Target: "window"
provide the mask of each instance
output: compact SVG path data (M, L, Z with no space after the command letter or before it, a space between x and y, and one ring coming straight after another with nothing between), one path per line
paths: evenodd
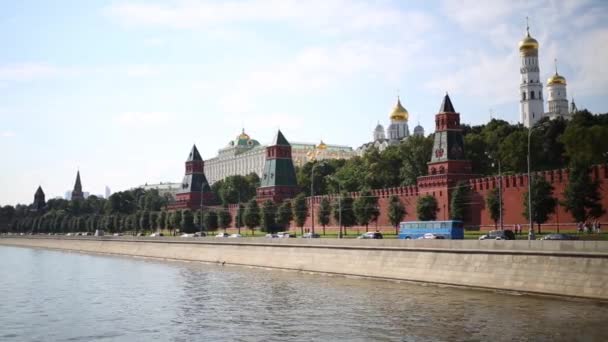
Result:
M534 91L531 91L530 96L531 99L535 99L535 95Z
M524 100L525 102L526 98L526 94L524 91L522 94L522 100Z

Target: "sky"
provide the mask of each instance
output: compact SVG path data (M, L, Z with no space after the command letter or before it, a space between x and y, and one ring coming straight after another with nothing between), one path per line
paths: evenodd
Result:
M524 34L528 15L532 34L539 42L542 79L552 76L556 57L559 71L568 81L568 94L576 99L577 106L598 113L608 112L608 1L520 1L504 0L480 1L234 0L92 1L68 0L44 1L22 0L0 2L0 205L32 202L37 187L41 184L48 198L61 196L74 185L76 171L80 169L84 191L102 195L107 184L114 192L149 183L181 181L185 161L194 142L205 160L212 157L244 128L251 137L267 144L280 128L289 141L339 144L357 147L371 140L373 129L378 122L386 126L398 95L410 115L410 131L419 122L429 134L433 131L434 117L446 91L465 124L482 124L495 117L517 124L519 117L519 56L517 47Z

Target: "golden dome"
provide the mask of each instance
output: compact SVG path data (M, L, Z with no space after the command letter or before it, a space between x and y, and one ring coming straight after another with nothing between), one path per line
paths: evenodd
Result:
M319 150L323 150L327 149L327 145L321 140L319 144L316 148Z
M559 84L567 85L566 84L566 79L562 76L556 73L546 81L548 86Z
M398 101L390 116L390 120L406 121L408 120L409 114L407 110L401 105L400 100L398 97Z
M241 134L238 136L238 140L249 140L250 138L250 136L245 133L244 129L243 129Z
M520 41L519 46L520 53L525 56L528 55L533 54L538 52L539 45L538 41L530 36L529 32L528 32L525 38Z

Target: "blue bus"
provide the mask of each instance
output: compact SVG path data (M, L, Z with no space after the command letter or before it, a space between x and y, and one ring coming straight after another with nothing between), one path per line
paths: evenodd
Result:
M423 237L426 233L431 233L436 236L440 236L446 239L464 239L464 229L462 221L454 220L447 221L421 221L401 222L398 238L401 239L417 239Z

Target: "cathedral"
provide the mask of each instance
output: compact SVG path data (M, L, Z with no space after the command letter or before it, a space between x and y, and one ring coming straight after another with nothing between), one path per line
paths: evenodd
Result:
M360 146L356 151L358 155L362 155L370 148L374 147L381 151L385 149L388 145L396 144L406 139L410 136L408 124L409 114L400 102L400 98L398 96L397 102L390 115L390 124L386 130L379 122L373 132L373 140ZM414 130L413 135L418 136L424 136L424 130L422 126L417 125Z
M558 73L556 62L555 73L547 79L548 105L548 111L544 112L543 85L540 79L540 67L538 59L539 47L538 41L531 36L529 30L529 26L526 27L526 36L519 42L519 50L521 59L520 76L520 91L521 95L520 102L520 118L525 127L531 127L544 117L549 117L553 119L559 117L570 119L573 113L577 111L576 106L573 99L569 109L566 87L566 79Z

